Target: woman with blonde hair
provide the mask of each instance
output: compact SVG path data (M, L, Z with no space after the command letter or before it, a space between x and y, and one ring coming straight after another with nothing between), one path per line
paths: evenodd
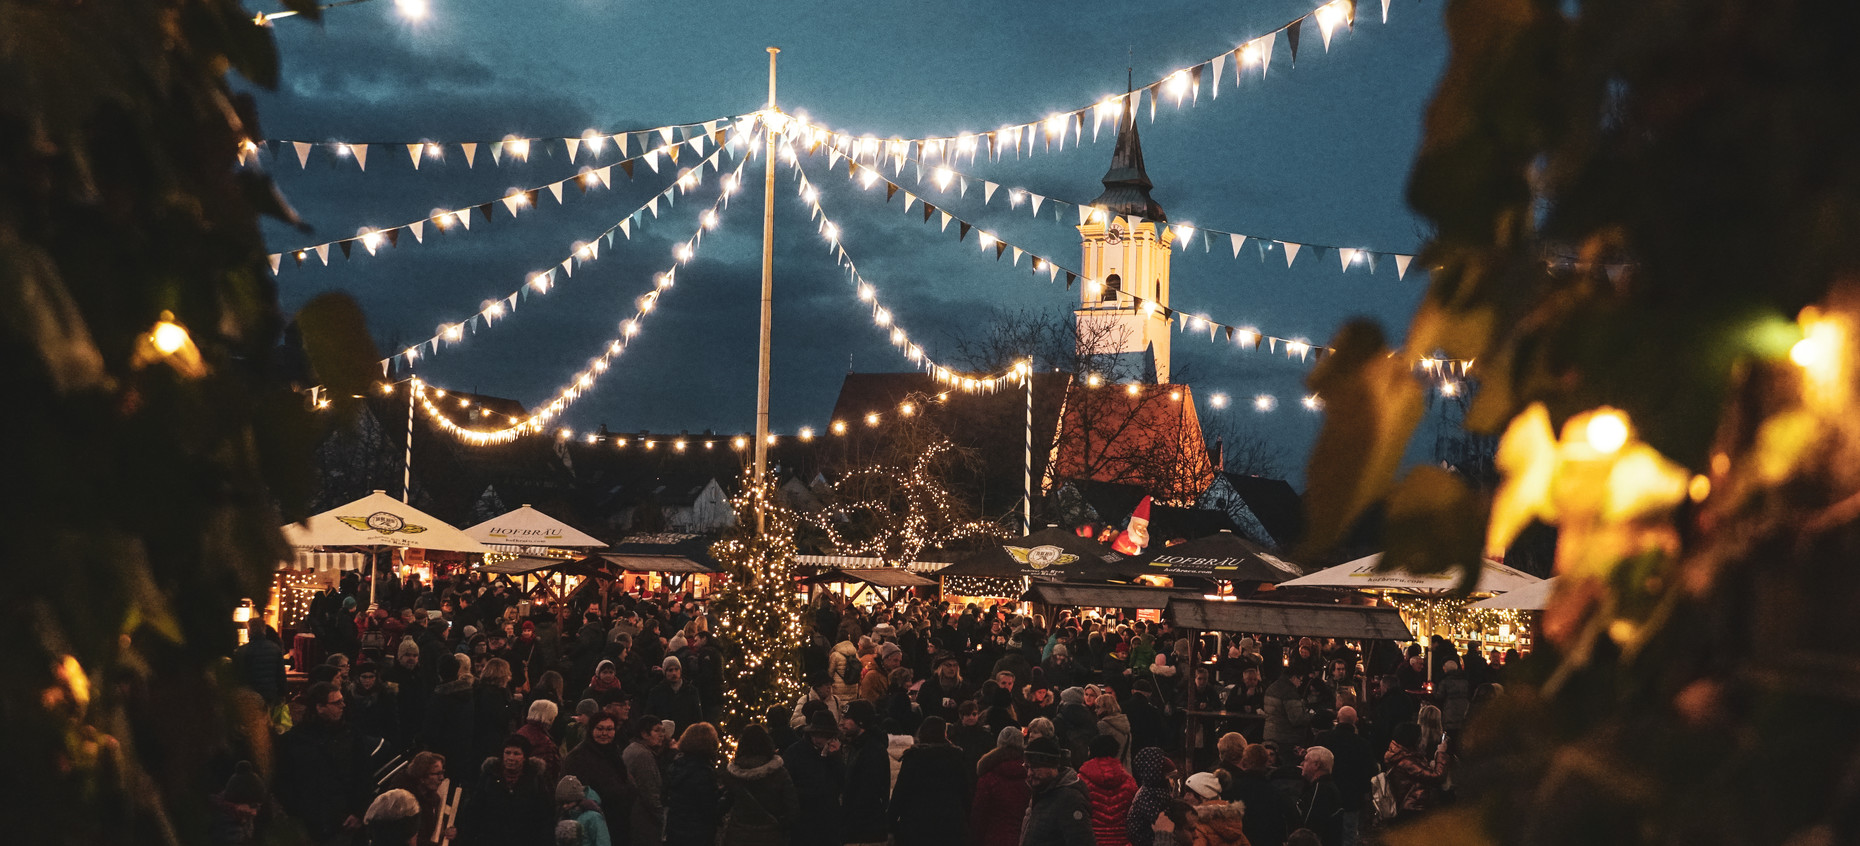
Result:
M1099 735L1114 737L1119 743L1117 758L1127 769L1130 765L1131 751L1131 727L1129 718L1122 710L1114 691L1108 688L1100 692L1096 700L1094 710L1098 717L1097 728Z
M723 794L715 767L721 743L716 728L709 722L698 722L689 726L675 743L676 757L668 767L662 789L666 811L665 846L711 846L717 842L718 824L723 812Z
M510 734L519 715L517 703L510 688L512 671L507 661L501 658L488 659L473 688L473 749L477 760L500 755L503 738Z
M1438 752L1445 737L1445 733L1442 710L1430 703L1421 705L1418 712L1417 721L1421 729L1421 742L1418 751L1422 756L1431 758Z

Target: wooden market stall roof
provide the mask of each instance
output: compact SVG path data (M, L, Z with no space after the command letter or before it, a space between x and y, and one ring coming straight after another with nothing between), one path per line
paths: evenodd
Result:
M834 568L803 580L807 584L821 584L855 582L886 588L933 586L939 582L900 568Z
M1396 609L1389 607L1253 601L1221 601L1176 597L1168 602L1165 614L1175 625L1187 629L1370 640L1413 640L1414 636Z
M603 553L599 556L625 572L643 573L648 572L694 574L722 573L721 567L678 555L632 554Z
M1201 595L1198 591L1121 585L1101 585L1036 582L1023 598L1028 600L1063 607L1160 609L1167 608L1173 599L1191 599Z
M608 552L600 553L600 557L626 572L648 572L690 574L723 573L723 568L709 553L710 541L702 535L666 533L636 535L623 538Z
M523 555L510 559L487 564L478 568L480 572L493 574L512 575L534 574L540 571L556 569L567 563L572 559L566 559Z

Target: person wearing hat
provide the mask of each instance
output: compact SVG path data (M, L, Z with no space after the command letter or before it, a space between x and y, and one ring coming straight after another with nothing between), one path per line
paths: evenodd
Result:
M1243 829L1246 806L1240 802L1228 802L1221 799L1224 786L1219 776L1213 772L1197 772L1185 779L1183 797L1194 809L1194 842L1208 846L1246 846L1251 842Z
M1062 746L1050 737L1041 737L1028 742L1024 755L1028 772L1027 779L1032 792L1021 841L1022 846L1088 846L1097 842L1091 824L1091 801L1088 788L1077 772L1067 765L1068 755Z
M1153 746L1141 749L1134 755L1131 772L1139 788L1129 810L1127 833L1131 844L1146 844L1152 842L1152 824L1172 800L1169 779L1176 771L1176 766L1161 749Z
M847 775L842 802L843 814L842 839L845 844L884 844L887 839L887 806L890 783L890 764L885 733L877 730L878 715L876 709L862 699L848 705L839 723L847 766Z
M507 843L532 843L555 816L551 808L550 796L555 781L544 761L531 755L529 739L514 734L504 738L498 755L481 761L477 779L467 791L465 803L459 810L460 846L488 846Z
M969 822L969 843L973 846L1018 846L1021 826L1031 800L1031 789L1028 783L1024 755L1026 742L1019 727L1009 726L1000 730L992 747L975 766L977 776Z
M899 846L947 844L962 842L970 808L972 775L963 752L947 741L945 721L937 717L923 719L913 745L902 753L900 767L887 812L894 841Z
M833 717L824 710L813 709L803 726L802 737L780 754L797 793L799 813L791 830L792 846L840 846L841 804L846 775L841 748L840 729Z
M578 846L611 846L611 835L600 804L599 796L585 787L577 777L571 775L562 777L555 786L554 797L558 821L573 821L577 826Z
M959 719L958 710L962 703L974 699L977 689L975 685L962 679L960 660L950 652L937 653L933 660L933 675L917 688L916 701L923 715L940 717L953 726Z
M684 679L683 662L677 656L667 655L661 662L664 677L647 695L644 705L645 709L673 722L675 726L674 735L680 734L690 725L703 721L703 710L700 694L696 684Z
M251 762L239 761L234 773L221 792L210 797L212 843L221 844L249 844L258 842L260 817L267 803L267 791L263 780L257 775Z

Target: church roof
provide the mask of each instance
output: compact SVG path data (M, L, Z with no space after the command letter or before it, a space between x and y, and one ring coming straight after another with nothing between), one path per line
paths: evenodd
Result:
M1136 97L1126 97L1126 114L1119 117L1118 134L1110 167L1101 180L1106 190L1089 204L1104 208L1117 215L1137 215L1161 224L1167 221L1166 213L1150 195L1150 190L1153 186L1146 173L1136 121L1134 104Z

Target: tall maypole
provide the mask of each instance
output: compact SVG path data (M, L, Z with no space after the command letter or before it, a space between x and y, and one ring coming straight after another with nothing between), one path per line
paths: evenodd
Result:
M773 241L774 223L773 210L775 183L775 128L772 119L777 113L776 98L777 57L781 48L771 46L766 49L769 54L768 98L764 123L765 143L765 176L759 355L757 403L754 450L754 483L758 491L764 490L767 480L767 460L768 456L771 358ZM761 534L766 528L765 507L758 498L755 510L757 534Z

